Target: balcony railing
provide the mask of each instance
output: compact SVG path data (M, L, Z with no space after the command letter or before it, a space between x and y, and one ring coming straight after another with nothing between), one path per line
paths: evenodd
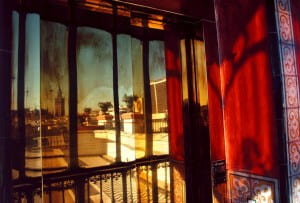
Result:
M168 156L155 156L150 159L140 159L132 162L120 163L107 167L99 167L95 168L71 170L55 174L48 174L41 177L18 179L14 181L13 190L13 196L14 202L50 202L61 203L84 202L90 203L99 202L171 202L171 177L172 165Z

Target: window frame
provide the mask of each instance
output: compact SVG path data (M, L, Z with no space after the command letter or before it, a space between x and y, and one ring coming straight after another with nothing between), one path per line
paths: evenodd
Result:
M117 155L116 164L121 164L120 135L121 130L120 125L118 85L117 37L118 34L127 34L142 41L143 45L142 57L143 56L144 98L151 98L149 72L149 41L154 40L160 40L164 41L165 30L159 30L148 28L146 24L149 16L145 13L133 12L134 17L140 18L143 22L143 27L132 26L130 21L131 17L118 15L117 3L111 5L113 13L110 14L92 11L79 4L75 5L75 1L70 1L67 3L60 3L48 1L42 3L35 0L26 0L19 3L14 2L14 9L19 15L19 41L18 58L19 62L18 67L18 94L17 92L19 127L19 138L21 139L22 153L20 172L20 179L27 178L25 174L25 149L26 145L25 120L25 113L24 108L25 94L24 90L25 84L25 33L26 15L30 13L38 14L42 20L63 24L67 27L68 36L67 47L67 57L69 73L69 101L68 105L69 111L69 135L70 139L69 146L70 161L68 170L62 172L52 173L57 175L69 173L80 170L90 170L85 168L80 168L78 162L78 140L77 136L78 132L77 125L78 114L77 105L78 86L77 81L77 63L76 59L77 33L77 27L85 26L103 30L108 32L112 35L113 55L113 89L115 109L115 115L116 149ZM146 137L146 155L144 159L153 159L153 145L151 109L151 103L145 99L145 115ZM110 168L110 166L101 166L91 168L96 170ZM44 174L41 176L50 176L53 174Z

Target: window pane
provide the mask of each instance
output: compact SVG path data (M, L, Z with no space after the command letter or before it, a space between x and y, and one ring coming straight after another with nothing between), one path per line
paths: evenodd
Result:
M13 144L13 146L15 146L19 149L20 149L21 143L20 139L18 135L19 128L18 109L17 105L18 97L17 99L18 83L18 56L19 34L19 14L15 11L14 10L12 17L13 32L12 39L12 72L11 103L11 119L12 123L11 128L11 136ZM19 164L23 162L19 159L22 157L19 153L21 152L21 150L13 150L12 153L12 166L13 170L12 171L12 175L13 179L15 179L19 177L19 170L21 166Z
M165 65L164 42L162 41L149 41L149 66L150 88L151 94L152 116L152 121L153 143L153 155L165 154L169 154L168 131L167 107L166 76Z
M193 40L194 45L195 61L195 65L197 76L197 82L198 86L197 93L198 101L197 101L200 105L200 112L201 124L203 127L203 132L207 132L208 134L208 94L207 77L205 52L204 42L199 40Z
M31 177L36 176L41 176L42 164L42 156L40 126L41 128L40 117L40 19L39 15L35 14L27 14L26 18L25 43L25 120L26 142L25 163L26 175Z
M43 159L43 174L57 172L65 170L68 168L69 156L69 129L68 131L69 125L68 106L69 98L68 75L67 52L67 27L61 24L47 21L41 21L41 116L42 124L41 129L42 137Z
M111 164L115 161L116 155L116 138L114 126L114 119L113 84L113 67L112 44L112 38L111 34L102 30L86 27L79 27L77 31L77 59L78 81L78 143L79 165L82 167L91 167Z
M142 52L142 44L140 40L132 38L128 35L118 35L117 41L118 43L118 64L119 86L120 113L121 117L121 153L122 161L131 161L145 156L145 129L144 124L143 85Z
M141 40L134 38L132 38L131 43L132 56L133 84L133 95L137 97L136 98L133 105L133 109L135 116L134 137L135 135L135 150L136 158L141 158L145 156L146 152L146 136L145 121L144 112L145 114L144 105L144 89L143 66L143 45Z

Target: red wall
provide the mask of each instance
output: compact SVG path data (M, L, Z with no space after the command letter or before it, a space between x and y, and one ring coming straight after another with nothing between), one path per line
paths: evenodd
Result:
M169 128L169 134L170 156L174 159L180 161L184 161L184 149L183 126L183 122L182 103L181 80L181 67L179 47L179 36L175 33L171 32L167 32L165 36L165 46L166 66L167 82L168 106Z
M278 176L277 148L275 119L272 90L272 76L268 42L268 35L266 13L266 7L262 1L258 0L243 0L229 1L217 0L215 3L217 14L217 27L219 34L219 46L221 81L224 116L224 127L225 145L227 164L228 169L236 171L241 171L266 176Z

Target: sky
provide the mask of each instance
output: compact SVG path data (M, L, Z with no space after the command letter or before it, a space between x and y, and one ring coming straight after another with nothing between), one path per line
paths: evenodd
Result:
M33 109L37 108L38 110L40 107L40 19L39 15L35 14L26 14L25 33L25 108Z
M68 113L68 75L67 52L67 29L65 25L57 23L40 20L39 14L27 14L26 18L25 59L25 107L32 109L41 107L52 112L54 111L54 101L59 87L61 88L65 99L65 107L67 115ZM81 112L87 107L97 110L99 110L98 103L109 101L113 103L113 64L112 35L104 30L88 27L77 27L77 54L76 59L77 63L78 85L78 111ZM142 50L142 41L125 34L119 34L117 37L118 73L119 81L119 104L123 106L122 99L125 94L130 95L134 94L143 97ZM165 67L164 44L162 41L149 41L149 60L150 80L153 81L165 78ZM17 28L17 23L15 23L13 28ZM13 38L17 40L17 35Z
M17 110L17 94L18 68L18 53L19 35L19 16L17 12L13 11L12 19L13 25L12 47L12 102L11 109L16 110Z
M105 102L109 101L113 103L113 66L112 43L112 38L111 34L105 31L98 29L87 27L79 27L77 31L77 63L78 85L78 112L83 111L84 107L85 108L99 109L98 104L100 102Z
M65 112L68 116L68 108L67 108L69 97L68 91L69 91L68 67L67 56L67 27L61 24L42 20L40 30L41 28L41 106L43 109L47 109L54 114L54 100L57 96L59 88L61 88L63 96L65 99Z

